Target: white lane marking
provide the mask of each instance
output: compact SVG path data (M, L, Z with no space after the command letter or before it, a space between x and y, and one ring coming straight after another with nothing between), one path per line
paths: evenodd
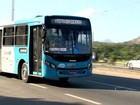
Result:
M30 84L30 85L34 86L45 89L48 88L40 85L39 85L31 83Z
M18 80L19 79L13 78L10 79L14 80Z
M71 97L85 101L86 101L90 103L96 104L97 105L101 105L101 103L94 101L84 98L70 94L65 93L67 94L64 95Z
M109 86L115 87L115 89L116 91L118 87L119 88L122 89L120 88L125 89L132 91L136 91L138 89L130 88L126 87L117 85L110 84L101 82L99 82L88 80L88 82L99 84Z

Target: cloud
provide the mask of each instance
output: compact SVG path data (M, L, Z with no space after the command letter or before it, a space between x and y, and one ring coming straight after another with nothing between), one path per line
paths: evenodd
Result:
M96 11L92 8L87 8L85 9L84 9L74 14L75 16L79 16L86 17L91 19L93 16L95 12Z

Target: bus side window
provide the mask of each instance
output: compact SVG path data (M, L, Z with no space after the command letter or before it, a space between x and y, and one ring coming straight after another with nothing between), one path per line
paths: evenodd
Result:
M8 27L4 28L4 32L3 41L3 45L13 45L14 43L14 27L10 26L12 27Z
M27 45L28 39L28 26L26 25L22 26L17 26L16 29L15 41L15 45Z

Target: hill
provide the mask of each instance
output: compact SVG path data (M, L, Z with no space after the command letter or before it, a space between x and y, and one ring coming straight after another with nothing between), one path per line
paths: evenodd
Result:
M132 44L140 44L140 36L136 38L129 41L123 43Z
M133 39L125 42L122 42L123 45L124 43L127 44L131 45L134 44L140 44L140 36L138 37ZM105 39L105 40L99 42L104 43L115 43L109 39ZM94 41L97 42L99 41Z
M113 43L97 42L93 42L93 50L96 54L97 58L101 60L107 59L108 60L112 60L116 61L117 60L129 60L134 58L135 56L140 55L140 37L138 38L137 38L133 40L127 42L121 43Z

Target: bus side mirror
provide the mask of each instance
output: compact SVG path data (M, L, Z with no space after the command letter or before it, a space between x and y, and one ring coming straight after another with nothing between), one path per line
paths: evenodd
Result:
M46 28L43 24L42 29L42 35L41 33L42 40L44 43L46 36Z
M42 38L44 39L46 34L46 30L43 29Z
M45 37L46 33L44 29L43 28L41 36L42 40L42 44L45 40Z

